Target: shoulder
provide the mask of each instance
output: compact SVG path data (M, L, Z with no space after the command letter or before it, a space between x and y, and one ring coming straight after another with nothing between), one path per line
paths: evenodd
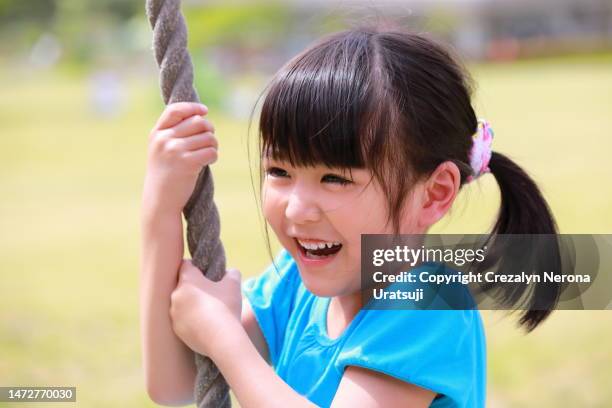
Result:
M371 309L361 311L361 318L346 343L344 352L346 358L353 351L353 346L358 346L373 353L397 353L411 355L427 350L437 352L431 359L437 356L450 356L452 352L458 354L457 346L446 350L435 350L443 347L447 344L463 345L483 343L485 339L484 330L479 310L379 310Z
M475 402L470 406L481 407L484 401L486 374L486 347L484 331L479 310L364 310L360 321L344 345L338 360L337 369L341 372L352 366L380 372L399 380L434 392L456 401L482 401L482 404Z

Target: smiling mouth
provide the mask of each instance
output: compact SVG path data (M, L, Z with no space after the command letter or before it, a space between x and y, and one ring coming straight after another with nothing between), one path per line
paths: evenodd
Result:
M342 244L333 245L332 247L325 246L321 248L317 245L311 244L308 248L303 245L295 238L294 239L298 248L305 257L312 259L321 259L329 257L339 252L342 248Z

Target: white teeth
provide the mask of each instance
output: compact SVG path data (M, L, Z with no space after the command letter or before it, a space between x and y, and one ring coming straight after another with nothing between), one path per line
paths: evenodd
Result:
M338 242L328 242L312 243L304 242L300 240L298 240L299 244L305 248L311 250L315 250L319 249L330 248L334 246L340 245L340 243Z

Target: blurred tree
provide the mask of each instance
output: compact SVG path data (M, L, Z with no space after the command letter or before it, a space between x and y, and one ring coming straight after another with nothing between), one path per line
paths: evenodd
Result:
M50 32L58 38L63 47L65 56L70 60L81 62L88 62L102 49L106 49L114 47L121 48L123 43L115 40L116 35L127 22L141 14L144 21L144 2L139 0L0 0L0 37L12 39L0 45L0 54L20 53L31 48L45 32Z
M88 4L89 13L93 14L104 13L112 16L119 21L125 21L133 17L138 14L144 15L144 1L142 0L80 0Z
M221 107L227 96L227 91L231 88L226 79L222 74L210 60L206 53L192 53L192 58L194 66L194 85L203 102L210 108L216 109Z
M238 43L248 46L259 46L282 41L285 34L291 30L290 10L287 4L273 3L264 3L256 2L252 4L246 4L239 7L225 6L195 6L186 4L184 12L189 28L189 43L191 48L199 48L209 46L222 46L232 43Z
M28 1L18 0L0 0L0 23L5 24L26 20L49 21L54 15L56 8L56 0L32 0Z
M49 21L53 20L59 7L66 8L66 1L60 0L0 0L0 22L5 23L28 20ZM82 9L89 15L108 14L113 16L120 21L126 20L143 11L143 1L139 0L70 0L69 3L73 3L75 7Z

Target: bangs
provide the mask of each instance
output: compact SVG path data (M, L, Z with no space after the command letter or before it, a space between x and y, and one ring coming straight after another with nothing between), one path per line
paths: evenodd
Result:
M355 32L350 35L342 34L329 37L300 54L283 67L271 83L263 104L260 119L260 153L277 160L288 161L294 166L308 167L322 164L329 167L346 168L367 168L368 135L367 117L374 104L371 75L373 58L370 54L369 35L363 32Z

